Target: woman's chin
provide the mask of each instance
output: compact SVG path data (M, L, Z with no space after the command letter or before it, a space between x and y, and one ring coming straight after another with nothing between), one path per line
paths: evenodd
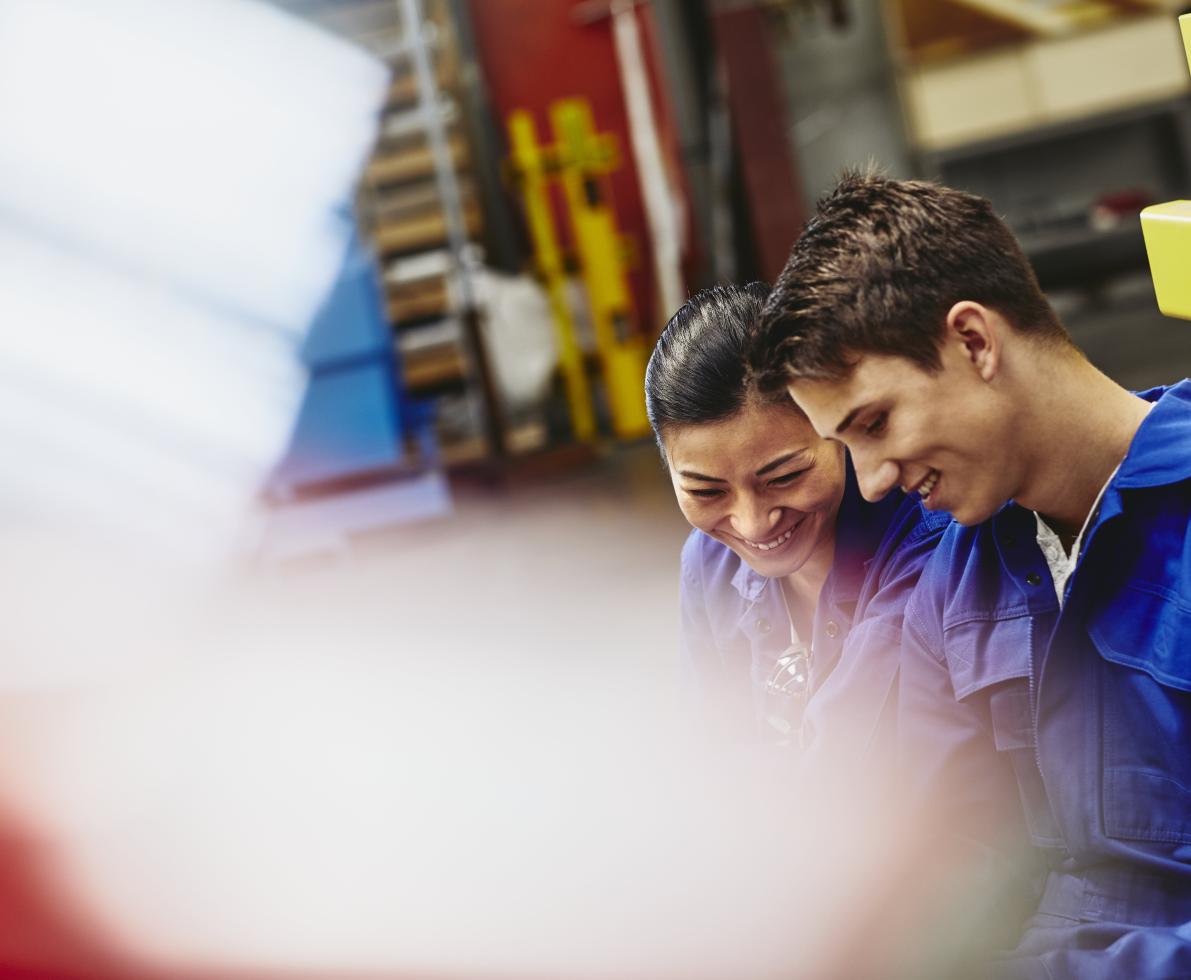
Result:
M756 573L769 578L783 578L796 572L804 565L808 556L803 548L796 548L772 557L759 556L754 554L746 554L737 549L737 553Z

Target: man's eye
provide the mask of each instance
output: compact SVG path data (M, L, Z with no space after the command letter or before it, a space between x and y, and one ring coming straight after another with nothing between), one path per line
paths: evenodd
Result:
M769 481L771 486L785 486L791 483L806 472L809 468L804 469L784 474L780 476L776 477Z
M864 431L867 436L874 437L881 434L885 430L888 416L887 413L882 412L866 425Z

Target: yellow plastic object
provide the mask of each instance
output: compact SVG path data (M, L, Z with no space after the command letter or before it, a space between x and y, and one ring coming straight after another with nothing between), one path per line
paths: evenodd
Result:
M1191 201L1180 200L1146 207L1141 214L1142 230L1159 308L1164 315L1191 320Z
M524 110L515 110L508 118L513 170L517 179L534 248L537 271L547 293L553 320L561 370L574 436L581 441L591 441L596 435L596 421L582 352L577 342L575 328L565 296L566 278L562 252L559 246L548 194L547 174L557 166L550 148L539 146L532 114Z
M1141 214L1142 229L1158 306L1164 315L1184 319L1191 319L1191 201L1180 200L1151 206L1144 209ZM1191 13L1179 16L1179 24L1189 69L1191 69Z
M563 99L551 105L551 119L557 142L560 175L589 301L613 429L620 438L635 438L650 433L644 400L644 378L648 352L645 341L638 328L630 293L621 244L603 178L616 163L616 144L610 136L595 133L590 106L582 99Z
M1191 14L1184 14L1179 17L1179 24L1185 51L1187 56L1189 69L1191 69Z

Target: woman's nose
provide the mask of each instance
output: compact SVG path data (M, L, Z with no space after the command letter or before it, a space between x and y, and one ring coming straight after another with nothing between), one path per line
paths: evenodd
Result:
M748 502L738 507L733 513L731 518L734 531L739 536L750 541L764 541L780 520L780 508L774 507L758 502Z

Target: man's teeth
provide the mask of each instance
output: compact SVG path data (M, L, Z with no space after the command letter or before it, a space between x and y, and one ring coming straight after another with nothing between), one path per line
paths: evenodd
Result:
M933 490L939 479L939 473L933 470L924 482L918 487L917 491L922 499L926 499Z
M749 545L763 551L770 550L779 546L788 540L798 525L793 526L772 542L766 544L748 541Z

